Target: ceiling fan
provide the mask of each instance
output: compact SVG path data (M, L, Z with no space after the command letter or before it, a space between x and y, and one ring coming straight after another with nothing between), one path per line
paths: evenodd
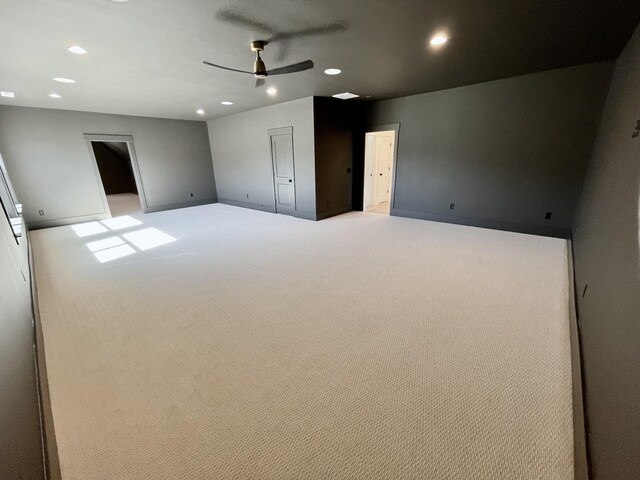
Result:
M268 42L264 41L254 41L249 44L252 51L256 52L256 58L254 62L253 71L246 71L223 66L211 63L207 61L203 61L204 64L225 70L254 75L256 79L256 87L260 87L265 83L265 79L269 76L276 75L294 73L314 68L314 64L312 60L308 60L282 67L276 68L271 70L267 70L265 65L259 54L261 53Z

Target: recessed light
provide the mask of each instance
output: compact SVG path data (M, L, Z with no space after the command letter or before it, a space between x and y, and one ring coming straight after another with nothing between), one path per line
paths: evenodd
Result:
M15 96L14 92L5 91L1 91L0 94L1 97L12 98L16 97Z
M333 95L334 98L337 98L345 100L359 97L359 95L353 93L347 92L342 93Z
M324 73L328 75L337 75L341 73L341 70L336 68L331 68L324 70Z
M70 53L73 53L79 55L83 55L87 53L87 49L86 51L83 47L77 45L73 45L67 49Z
M54 81L67 84L71 84L76 83L76 81L72 79L60 77L56 77L52 79L54 80Z
M230 106L228 105L233 105L233 102L227 101L222 101L221 104L223 105Z
M273 96L274 95L277 93L277 89L275 87L271 87L266 90L266 93Z
M205 113L206 112L202 109L199 109L195 112L199 115L204 115Z
M440 46L444 44L448 41L448 39L447 35L443 34L437 34L431 38L430 43L433 46Z
M49 97L52 98L57 99L61 98L61 95L57 93L53 93L49 94Z

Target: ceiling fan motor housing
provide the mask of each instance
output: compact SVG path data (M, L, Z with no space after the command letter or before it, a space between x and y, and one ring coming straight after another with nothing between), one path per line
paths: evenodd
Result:
M266 78L267 76L267 72L266 67L263 61L262 60L258 55L254 63L254 76L257 78Z

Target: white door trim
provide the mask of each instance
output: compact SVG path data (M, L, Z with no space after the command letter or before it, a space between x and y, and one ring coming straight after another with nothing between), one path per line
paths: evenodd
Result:
M93 142L122 142L127 144L129 154L133 173L143 213L147 213L149 207L147 200L135 150L133 136L129 135L97 134L84 134L83 136L87 144L90 153L90 157L92 161L106 213L111 214L108 204L102 181L95 156L95 153L91 144Z

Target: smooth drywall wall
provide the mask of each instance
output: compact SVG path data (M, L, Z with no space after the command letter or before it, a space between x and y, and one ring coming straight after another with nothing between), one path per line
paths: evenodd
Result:
M31 303L30 276L28 260L28 246L27 233L25 228L19 246L15 241L11 228L0 205L0 478L7 479L40 480L44 478L43 455L40 431L40 422L34 352L34 342L33 315Z
M352 113L344 101L335 99L314 97L314 129L316 200L317 218L322 219L352 210L352 192L353 136Z
M566 236L570 229L603 106L613 65L610 61L545 72L453 89L373 103L366 120L370 126L400 123L392 214L532 233ZM551 212L551 219L545 220L546 212Z
M48 226L104 218L106 213L96 169L83 134L132 135L138 164L149 211L206 203L216 201L215 181L212 166L206 123L199 122L20 107L0 106L0 150L10 170L17 193L24 205L24 215L30 227ZM39 215L40 210L44 211L44 216Z
M216 179L218 198L220 202L275 212L274 184L268 130L283 127L293 126L294 169L296 204L296 216L312 219L316 219L315 173L313 110L313 97L293 101L215 119L208 122L209 136Z
M592 478L596 480L636 480L640 478L640 260L639 231L640 165L640 137L631 137L640 118L640 28L634 35L617 62L574 227L573 236L576 284L578 295L578 313L582 351L589 449Z

